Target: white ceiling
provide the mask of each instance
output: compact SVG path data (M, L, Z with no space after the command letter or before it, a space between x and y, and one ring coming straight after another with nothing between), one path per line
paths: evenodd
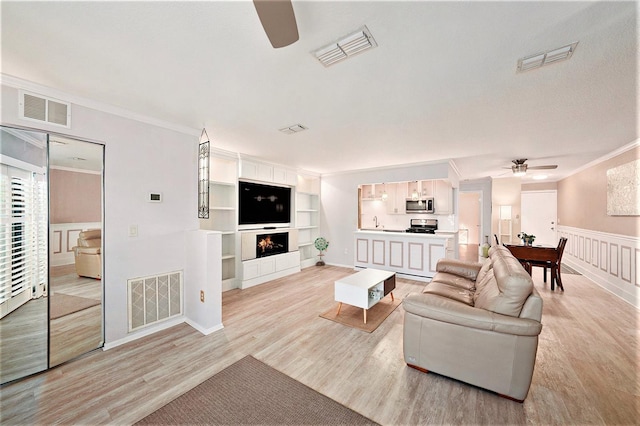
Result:
M461 2L293 1L301 40L286 48L272 49L250 1L206 2L2 2L2 73L198 130L205 126L215 147L258 157L269 161L324 173L401 164L453 159L464 179L501 175L514 158L530 158L529 165L558 164L560 168L548 174L553 181L589 162L638 139L638 2ZM358 29L366 24L379 47L325 69L310 53ZM518 58L575 42L580 41L572 59L521 74L515 73ZM310 130L286 136L277 129L300 122Z

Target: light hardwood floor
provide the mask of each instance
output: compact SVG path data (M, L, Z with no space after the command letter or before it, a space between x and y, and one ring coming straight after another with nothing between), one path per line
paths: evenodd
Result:
M320 313L333 306L333 280L353 272L349 269L328 266L309 268L298 274L245 290L233 290L223 294L223 330L205 336L183 324L108 351L97 351L47 372L1 388L1 424L130 424L140 419L244 356L249 354L335 400L382 424L637 424L640 417L639 340L639 311L579 275L563 274L566 292L553 292L543 283L540 268L534 271L536 286L544 299L543 326L532 387L525 402L521 404L497 396L489 392L434 374L424 374L405 366L402 354L402 325L404 312L401 305L371 334L320 318ZM400 298L412 291L420 291L425 284L398 278L395 295Z

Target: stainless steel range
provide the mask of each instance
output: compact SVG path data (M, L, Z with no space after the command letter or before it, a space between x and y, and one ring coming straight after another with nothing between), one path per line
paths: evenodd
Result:
M406 232L411 233L422 233L435 234L435 232L438 228L438 219L411 219L410 228L406 228Z

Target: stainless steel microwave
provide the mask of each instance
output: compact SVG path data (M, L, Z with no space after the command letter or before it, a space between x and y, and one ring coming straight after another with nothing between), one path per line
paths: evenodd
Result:
M419 213L434 213L434 198L423 198L418 200L408 199L406 201L406 214Z

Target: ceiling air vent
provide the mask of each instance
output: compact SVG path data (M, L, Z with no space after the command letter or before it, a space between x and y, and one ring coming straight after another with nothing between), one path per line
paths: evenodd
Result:
M344 37L338 41L323 47L313 52L314 56L326 67L330 66L359 53L365 50L377 47L377 43L366 26L350 35Z
M571 58L577 46L578 42L575 42L571 44L525 57L519 59L517 65L517 72L523 72L538 68L553 63Z
M296 124L278 130L286 134L292 134L307 130L307 127L304 126L300 124Z
M20 92L20 118L30 120L39 121L70 128L71 110L71 103L61 101L26 92Z

